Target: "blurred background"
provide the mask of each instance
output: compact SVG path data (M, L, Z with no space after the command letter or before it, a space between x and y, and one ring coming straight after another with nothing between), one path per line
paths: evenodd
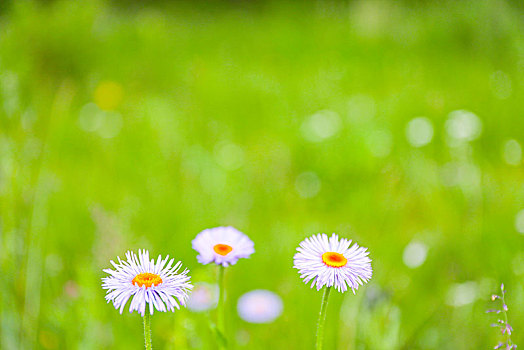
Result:
M373 281L356 293L334 293L328 309L326 343L327 349L456 349L493 348L501 333L489 326L497 317L484 312L493 305L489 298L504 281L516 343L524 345L524 167L522 149L524 138L524 7L521 1L317 1L313 2L263 1L158 2L150 1L25 1L3 1L0 5L0 129L1 349L140 349L143 345L142 320L138 314L120 313L105 302L100 280L110 261L129 249L148 248L153 256L170 254L188 266L195 282L215 283L215 268L198 264L190 242L201 229L222 225L234 225L253 239L257 253L227 270L227 323L234 349L312 349L321 294L303 284L291 263L299 241L318 232L337 233L370 248L374 271ZM185 309L174 314L156 313L152 319L154 346L158 349L215 349L215 344L204 314ZM257 325L241 320L235 306L241 295L254 289L268 289L283 299L283 314L272 323Z

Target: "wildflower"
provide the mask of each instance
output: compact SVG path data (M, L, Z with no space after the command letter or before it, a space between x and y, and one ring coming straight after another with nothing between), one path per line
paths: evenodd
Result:
M218 267L218 278L217 278L219 293L217 307L217 314L216 337L219 349L225 349L227 341L225 334L225 310L224 306L225 300L225 284L224 282L225 268L236 263L241 258L249 258L254 252L254 244L245 234L230 226L227 227L218 227L204 230L198 234L192 242L192 246L199 254L196 259L203 264L215 263Z
M511 334L513 330L513 329L510 324L505 324L501 331L503 333L501 334L506 334L511 335Z
M323 343L323 331L325 322L327 306L330 292L333 285L339 292L346 292L349 286L355 294L359 286L368 281L372 276L371 260L368 256L367 248L359 247L356 243L351 247L352 241L343 238L339 241L338 237L335 233L330 238L325 234L317 234L301 242L294 257L294 268L298 269L300 274L306 284L312 281L311 287L316 286L318 291L326 285L323 294L317 327L316 342L316 349L321 350Z
M506 303L505 298L506 290L503 283L501 285L501 296L495 294L491 296L491 300L495 301L500 298L501 305L501 309L490 309L485 312L490 313L502 314L504 319L498 319L496 323L492 323L491 326L495 327L500 329L502 335L504 336L505 340L504 342L499 342L493 349L498 349L504 347L508 350L515 349L517 348L517 345L512 342L511 335L513 331L512 326L508 322L508 318L507 313L509 309Z
M195 312L201 312L209 310L214 308L217 306L218 298L218 286L215 284L211 284L203 282L195 283L195 287L192 292L189 298L187 303L187 307L191 310Z
M486 313L494 313L498 314L502 311L501 310L493 309L490 309L486 310Z
M352 241L343 238L339 241L338 237L335 233L330 238L325 234L317 234L302 241L294 257L294 268L298 269L300 274L306 284L312 281L311 287L315 286L319 290L325 286L329 287L334 286L338 291L343 292L347 291L348 287L355 293L359 286L368 281L372 276L371 258L369 260L367 248L359 247L356 243L351 247Z
M218 227L205 230L199 233L192 242L192 246L199 254L196 259L201 263L204 264L214 263L226 267L229 265L233 265L241 258L249 258L254 252L254 244L246 235L234 228L230 227Z
M253 290L241 296L237 305L237 310L240 317L244 320L251 323L269 323L273 321L281 315L283 308L282 299L276 294L267 290Z
M149 260L149 252L145 250L139 250L137 255L129 250L126 254L127 261L123 261L118 256L118 263L110 261L116 270L104 269L110 276L103 278L102 288L108 290L105 299L109 302L113 302L114 307L122 313L125 306L129 299L132 298L129 309L130 312L136 311L144 317L147 303L149 307L149 314L153 314L154 309L164 312L180 308L179 304L185 305L188 294L192 288L187 269L179 273L181 266L180 261L173 265L175 259L171 259L168 264L169 255L163 261L160 255L155 263L154 259Z

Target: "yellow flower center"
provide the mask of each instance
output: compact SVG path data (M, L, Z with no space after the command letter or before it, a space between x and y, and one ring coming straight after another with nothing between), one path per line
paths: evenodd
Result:
M225 256L233 250L234 249L230 246L225 244L216 244L213 248L216 253L220 255Z
M160 276L155 274L146 272L147 273L141 273L134 277L132 281L133 286L134 285L138 284L139 287L146 286L146 289L149 288L154 285L155 287L163 282Z
M347 264L347 260L342 254L334 252L327 252L322 255L322 261L328 266L337 268L345 266Z

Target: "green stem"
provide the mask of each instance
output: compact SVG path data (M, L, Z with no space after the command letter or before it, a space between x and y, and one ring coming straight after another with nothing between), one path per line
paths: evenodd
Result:
M147 350L152 350L151 331L151 316L148 309L146 311L143 318L144 324L144 328L145 348Z
M321 307L317 324L316 345L316 350L321 350L323 345L324 330L324 326L326 317L326 313L329 295L332 287L326 287L323 294L322 300Z
M224 279L225 269L223 265L219 265L218 272L218 277L219 295L217 307L217 327L219 332L225 337L225 321L224 304L225 296ZM221 345L220 348L225 350L225 346Z

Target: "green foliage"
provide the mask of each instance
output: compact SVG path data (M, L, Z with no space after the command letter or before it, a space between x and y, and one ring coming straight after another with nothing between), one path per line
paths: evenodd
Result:
M354 293L332 293L325 331L325 349L471 349L491 346L497 339L484 313L490 293L501 282L506 283L516 343L523 344L524 266L523 236L515 228L516 214L524 208L523 163L518 153L524 140L524 49L522 9L501 0L410 4L393 1L220 3L135 4L131 6L99 0L46 2L18 1L0 10L0 127L1 349L139 349L143 343L140 315L120 314L105 302L100 280L110 260L130 249L148 248L153 256L171 254L190 268L194 281L214 281L216 273L212 267L198 265L190 241L204 228L231 224L252 237L257 253L227 270L227 335L239 349L312 349L321 294L302 284L292 265L293 252L302 238L318 232L335 232L370 248L375 273L370 285ZM171 314L156 313L152 318L153 343L157 349L213 349L217 347L205 316L185 310ZM284 314L272 325L250 325L237 318L235 302L241 294L255 288L271 289L284 298ZM482 121L482 135L468 142L449 141L449 113L458 110L472 111ZM405 136L407 123L417 116L427 116L434 129L431 143L414 148ZM417 268L407 267L402 257L409 242L422 242L427 248L427 259Z

